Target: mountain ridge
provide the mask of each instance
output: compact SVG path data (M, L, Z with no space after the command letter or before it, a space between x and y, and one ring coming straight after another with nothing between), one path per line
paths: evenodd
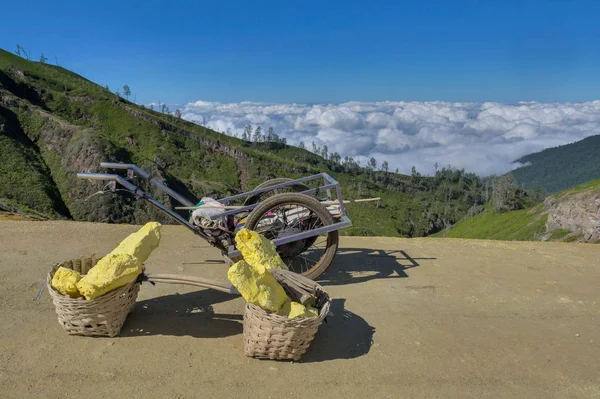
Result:
M600 135L594 135L572 143L550 148L524 156L515 161L526 165L510 171L519 183L523 184L528 188L532 188L537 185L545 189L550 193L554 193L600 178Z

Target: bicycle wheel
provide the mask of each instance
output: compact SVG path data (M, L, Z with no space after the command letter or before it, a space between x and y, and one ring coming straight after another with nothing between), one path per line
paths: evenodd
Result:
M333 217L325 207L314 198L307 195L295 193L284 193L272 196L259 204L250 214L246 223L246 228L255 231L271 240L311 230L320 227L333 224ZM337 230L324 234L294 241L277 247L277 251L290 270L313 280L321 276L331 265L336 255L339 241L339 234Z

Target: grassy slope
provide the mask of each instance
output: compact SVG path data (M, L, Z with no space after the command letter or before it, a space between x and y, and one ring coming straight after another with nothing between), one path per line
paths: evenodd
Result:
M456 238L490 239L495 240L514 240L521 241L534 240L539 236L545 232L545 224L547 219L547 215L540 215L543 209L539 206L532 209L521 210L497 214L493 210L489 209L472 218L466 218L455 224L446 236ZM442 236L442 233L437 233L436 236Z
M445 236L455 238L493 239L498 240L536 240L546 232L545 224L547 220L544 206L541 204L533 208L497 214L487 206L485 211L472 218L465 218L455 224ZM600 180L596 180L559 192L553 196L559 201L565 200L573 195L587 191L600 189ZM555 240L574 241L578 236L568 235L572 232L566 230L557 230L552 233L548 240ZM443 236L444 232L439 232L434 236Z
M600 189L600 179L596 179L598 180L593 180L569 189L564 190L554 195L554 196L558 201L572 195L587 191Z
M37 149L23 133L19 122L15 115L8 110L0 108L0 148L2 160L0 166L0 207L7 210L20 209L24 213L48 218L65 217L69 214L63 203L59 193L52 180L49 170L45 164L41 155Z

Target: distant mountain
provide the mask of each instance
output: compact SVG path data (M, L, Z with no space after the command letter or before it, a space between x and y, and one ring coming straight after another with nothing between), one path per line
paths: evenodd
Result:
M600 179L600 135L595 135L574 143L544 150L540 152L527 155L515 161L528 165L513 170L512 173L520 184L524 184L528 188L532 188L537 185L553 193L596 179Z
M501 213L496 213L488 205L484 211L473 217L466 217L457 223L447 232L440 232L434 235L457 238L528 241L551 241L600 243L600 180L595 180L547 197L543 203L531 208Z

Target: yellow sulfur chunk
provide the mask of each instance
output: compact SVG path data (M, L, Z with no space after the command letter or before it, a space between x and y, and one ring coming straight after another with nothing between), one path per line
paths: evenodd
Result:
M80 273L77 272L71 269L60 266L57 270L54 275L51 282L51 286L63 295L67 295L73 298L82 297L78 289L76 284L81 278Z
M319 316L319 311L315 308L311 307L307 307L307 311L309 314L308 318L309 317L314 317Z
M135 258L141 263L145 262L153 250L157 248L160 242L161 236L161 224L157 222L149 222L136 232L131 234L122 241L110 254L128 254Z
M296 302L291 302L291 301L284 304L278 312L279 315L286 316L291 319L298 317L313 317L318 316L317 310L311 307L306 307L300 303Z
M277 253L275 246L271 241L260 235L256 232L243 228L235 235L236 246L243 256L244 260L253 268L261 273L271 268L275 268L289 270Z
M228 271L228 278L232 285L237 289L247 302L254 304L266 310L277 312L285 303L290 301L283 288L272 275L263 268L262 272L257 270L249 265L246 261L239 261L230 267Z
M119 287L123 286L134 281L142 271L142 263L132 256L128 254L109 254L104 257L77 283L77 287L80 293L87 299L93 299Z
M117 248L100 260L77 284L80 293L84 295L88 300L98 297L112 290L130 283L134 281L142 271L142 264L149 257L151 253L159 244L161 236L161 224L156 222L149 222L136 232L131 234L122 241Z

